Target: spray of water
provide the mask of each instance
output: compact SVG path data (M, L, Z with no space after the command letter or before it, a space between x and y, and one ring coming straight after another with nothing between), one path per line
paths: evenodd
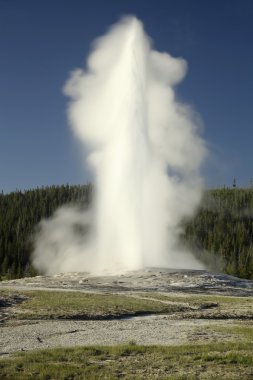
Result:
M200 268L201 264L188 252L179 247L178 242L182 220L192 216L201 198L202 182L199 173L200 166L205 155L204 144L198 133L197 118L191 108L178 102L175 98L173 87L184 77L186 70L186 62L182 59L176 59L166 53L161 53L152 49L150 41L143 29L142 23L134 17L127 17L112 27L106 35L96 40L85 70L80 69L73 72L63 91L71 98L68 109L69 122L74 133L84 146L84 151L89 153L86 159L95 174L95 195L90 214L80 210L66 207L60 210L49 220L42 222L34 253L34 265L41 270L50 273L72 271L88 271L98 273L140 269L145 267ZM74 227L77 224L84 227L90 225L89 234L76 235Z

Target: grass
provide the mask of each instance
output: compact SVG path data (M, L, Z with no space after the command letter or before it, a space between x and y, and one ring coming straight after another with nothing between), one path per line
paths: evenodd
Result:
M147 299L151 299L155 298L163 302L176 302L189 307L181 317L186 318L196 318L229 319L227 318L236 319L253 319L253 297L237 297L214 295L182 294L172 295L164 293L148 293L148 292L141 295Z
M235 319L253 319L253 297L234 297L210 295L181 295L177 296L168 294L152 293L117 294L100 294L76 292L29 290L21 291L9 290L0 290L0 297L6 298L21 295L27 297L27 299L14 307L12 315L12 319L54 319L60 318L65 319L99 319L114 318L124 316L138 315L151 313L156 314L162 313L163 314L173 315L173 318L178 318Z
M249 305L247 304L253 305L253 297L239 297L222 295L204 294L182 293L184 294L177 293L176 295L168 293L161 293L147 292L145 293L140 293L143 297L150 298L155 298L163 301L167 301L167 300L176 302L183 302L195 304L197 305L204 302L210 302L210 301L224 304L228 305L240 302L240 304L245 305Z
M2 359L0 363L1 378L18 380L29 379L41 379L45 380L60 379L70 380L87 379L204 379L252 379L253 373L253 343L247 343L227 344L221 343L201 345L167 346L139 346L133 342L127 345L108 347L101 347L97 346L89 347L64 348L36 351L25 353L18 353L14 357Z
M212 329L216 331L220 332L224 334L228 334L235 337L235 338L239 338L239 340L246 342L253 342L253 325L251 324L247 324L249 325L239 325L225 326L227 325L219 326L212 326Z
M105 294L99 294L75 292L47 291L20 291L22 292L13 291L9 292L5 290L0 292L0 296L5 297L9 297L15 293L15 295L22 295L28 298L17 306L16 306L12 317L16 319L50 319L61 318L66 319L71 318L75 319L110 318L131 315L138 315L148 313L173 313L182 310L182 305L176 303L168 304L148 299L140 299L125 295Z

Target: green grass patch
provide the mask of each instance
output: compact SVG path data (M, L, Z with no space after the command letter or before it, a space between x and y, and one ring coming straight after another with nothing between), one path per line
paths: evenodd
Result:
M41 379L45 380L56 379L74 380L83 379L172 379L216 379L220 378L229 379L252 379L253 371L253 343L247 343L221 343L201 345L167 346L140 346L132 343L127 345L108 347L95 346L91 347L62 348L29 352L30 353L18 353L14 357L2 359L0 363L1 379Z
M70 318L83 319L97 319L146 314L150 313L157 314L167 314L182 318L195 318L226 319L230 318L239 319L253 319L253 297L235 297L208 295L174 295L150 292L143 293L121 294L105 294L85 293L79 292L28 290L23 291L7 290L0 290L0 297L8 299L9 298L22 295L28 298L22 302L16 304L11 317L13 319L52 319L61 318L66 319Z
M210 302L210 301L228 305L238 303L245 305L249 305L247 304L253 305L253 297L240 297L221 295L194 294L190 293L188 294L184 293L180 294L180 293L175 294L165 293L146 292L138 294L142 296L148 298L155 298L164 301L184 302L189 303L199 304L205 302Z
M244 325L239 325L225 326L227 325L219 326L212 326L212 329L216 331L218 331L224 334L225 333L232 335L234 335L240 338L244 341L253 341L253 325L251 324L247 324L246 326Z
M158 293L149 292L140 294L142 297L148 299L156 299L166 303L166 302L179 303L189 308L182 317L187 318L199 318L234 319L253 319L253 297L237 297L214 295L179 294L175 295L167 293Z
M13 318L20 319L31 319L78 318L82 319L116 317L131 315L138 315L148 313L174 313L182 310L182 306L178 303L168 304L162 302L149 299L140 299L125 295L103 294L99 294L76 292L50 291L32 291L8 292L5 290L0 292L0 296L5 297L21 294L27 297L27 299L15 307Z

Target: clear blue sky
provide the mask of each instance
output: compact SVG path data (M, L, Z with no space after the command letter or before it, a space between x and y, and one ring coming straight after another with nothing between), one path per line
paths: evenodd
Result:
M195 107L200 114L204 124L204 137L207 141L211 152L211 158L204 169L204 175L209 186L231 185L235 176L239 185L246 186L253 176L252 157L253 135L253 0L65 0L0 0L0 190L8 191L32 188L37 186L70 183L85 183L88 178L83 170L78 149L67 124L66 111L67 100L62 93L62 88L71 70L84 65L92 40L105 32L110 25L126 14L134 14L144 22L147 33L151 36L157 50L166 51L175 56L181 56L188 61L189 69L187 77L178 89L178 96Z

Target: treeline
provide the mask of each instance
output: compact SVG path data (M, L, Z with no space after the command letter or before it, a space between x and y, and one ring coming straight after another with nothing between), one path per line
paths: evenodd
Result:
M17 191L7 194L0 193L0 276L10 278L21 277L36 274L30 260L33 247L33 240L37 225L41 219L50 217L59 206L70 203L79 203L85 206L89 205L92 192L92 186L89 184L86 185L70 186L69 185L46 187L29 190L23 192Z
M204 195L202 203L194 219L185 224L182 240L202 260L208 264L211 268L241 277L253 279L253 189L236 189L208 190ZM88 185L70 186L69 185L40 188L23 192L18 191L7 194L0 193L0 277L5 278L13 278L37 274L30 261L33 244L33 237L39 222L42 218L48 218L60 205L77 202L84 207L88 207L92 194L92 185Z
M202 203L197 214L194 219L185 226L184 240L201 259L212 267L218 269L222 270L226 273L240 277L253 279L253 190L249 189L227 188L228 189L209 190L204 195Z

